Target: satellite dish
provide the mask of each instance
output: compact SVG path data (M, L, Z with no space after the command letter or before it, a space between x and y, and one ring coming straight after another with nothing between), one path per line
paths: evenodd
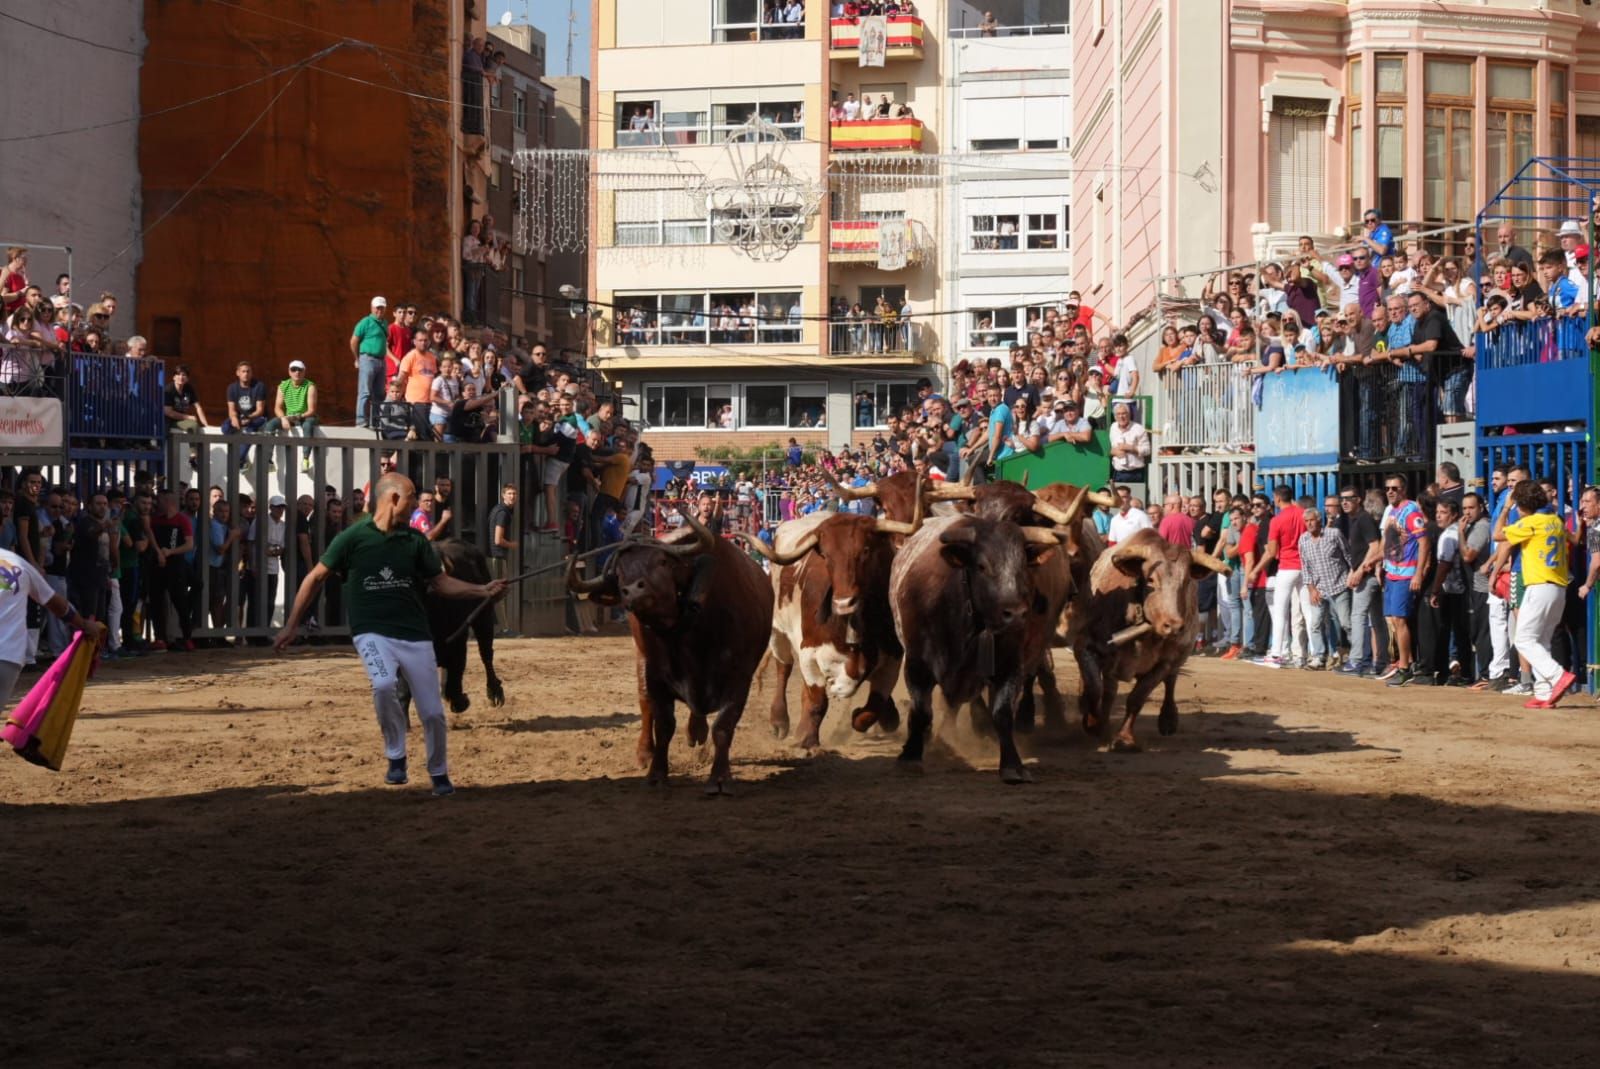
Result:
M512 25L512 17L511 12L508 10L502 13L499 23L502 27L508 27Z

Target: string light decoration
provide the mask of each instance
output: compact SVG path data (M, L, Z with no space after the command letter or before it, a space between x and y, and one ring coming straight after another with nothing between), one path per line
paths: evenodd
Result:
M823 198L824 186L801 181L783 161L788 140L778 126L757 115L730 133L725 145L725 168L734 177L721 179L703 178L692 185L689 192L704 199L716 242L729 245L754 260L769 261L781 260L798 245Z

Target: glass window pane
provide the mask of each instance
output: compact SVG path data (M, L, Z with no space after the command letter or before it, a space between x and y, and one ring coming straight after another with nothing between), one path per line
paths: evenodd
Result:
M1431 220L1441 220L1445 218L1445 193L1447 160L1446 155L1446 134L1442 124L1442 109L1429 109L1428 120L1424 134L1424 159L1423 208L1424 218ZM1441 123L1437 125L1433 119L1436 112L1440 113Z
M1405 56L1378 56L1376 60L1376 91L1380 94L1404 94L1406 90L1405 83Z
M1425 92L1429 95L1442 95L1468 97L1472 95L1472 63L1465 61L1434 59L1427 59L1425 67Z
M1351 205L1349 217L1353 219L1361 216L1364 197L1365 181L1364 156L1364 137L1361 124L1362 108L1349 108L1350 124L1347 148L1350 165L1350 177Z
M1565 107L1567 100L1567 71L1565 67L1551 67L1551 101L1554 106Z
M787 425L792 429L826 427L826 388L819 385L803 384L792 386L789 391L789 419Z
M783 385L748 385L744 388L745 406L745 424L750 426L777 427L787 426L786 412L787 408L787 387Z
M1403 173L1404 152L1403 123L1403 108L1380 108L1379 113L1379 127L1377 131L1377 172L1380 177L1400 177Z
M1473 214L1472 192L1473 154L1473 113L1465 109L1454 109L1451 115L1451 182L1449 218L1453 220L1462 220L1471 218Z
M1489 67L1488 95L1492 98L1533 101L1533 68L1528 66L1491 63Z
M706 398L706 426L713 428L732 429L737 425L732 402L733 396L732 386L724 383L705 386Z
M1350 60L1348 66L1347 95L1359 98L1362 92L1362 59L1358 57Z

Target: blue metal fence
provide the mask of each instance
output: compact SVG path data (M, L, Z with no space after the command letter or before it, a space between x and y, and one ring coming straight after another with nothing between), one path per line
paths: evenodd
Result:
M73 353L67 384L67 431L69 438L87 438L150 441L159 444L165 435L164 399L165 369L163 362L155 359Z
M1480 369L1487 370L1526 366L1564 360L1587 359L1586 322L1582 317L1565 317L1558 319L1543 319L1507 322L1489 331L1481 331L1476 334L1477 362Z

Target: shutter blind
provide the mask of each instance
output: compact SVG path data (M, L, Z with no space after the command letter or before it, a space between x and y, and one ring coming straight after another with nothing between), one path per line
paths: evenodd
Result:
M1279 97L1275 102L1269 125L1269 214L1271 228L1277 232L1318 232L1322 228L1325 194L1325 129L1327 103L1320 100Z

